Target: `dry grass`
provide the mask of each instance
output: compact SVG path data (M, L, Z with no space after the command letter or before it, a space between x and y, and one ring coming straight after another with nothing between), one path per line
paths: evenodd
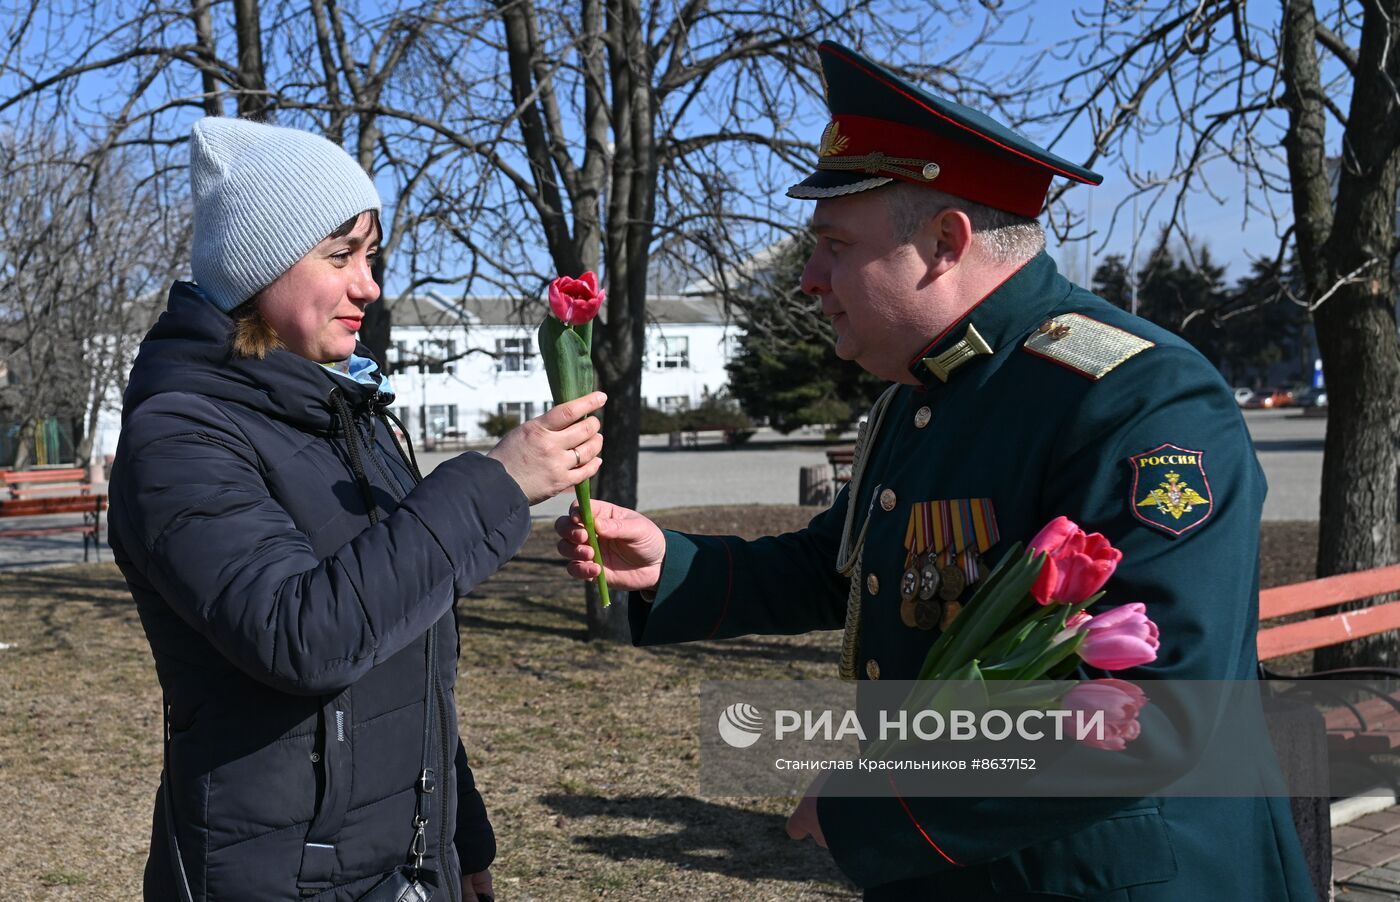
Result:
M518 558L460 605L463 645L458 694L463 731L501 843L494 871L502 899L854 899L858 894L819 848L787 840L782 826L792 800L697 798L698 750L696 711L699 682L708 679L831 678L840 635L738 640L656 650L586 643L583 639L580 595L555 561L549 536L541 528ZM137 899L160 763L159 697L150 656L134 607L114 565L0 574L0 643L12 644L0 657L0 899ZM797 508L715 508L672 513L662 523L703 531L757 534L801 526L811 511ZM1265 532L1265 562L1269 583L1307 578L1311 524Z
M493 870L502 899L852 899L857 893L819 848L789 841L783 832L788 800L697 799L698 747L696 708L700 680L722 678L831 677L840 636L745 640L652 651L583 642L581 595L553 558L552 541L539 529L520 556L460 606L463 646L458 692L463 732L498 835L501 850ZM141 626L119 573L111 564L0 574L0 642L14 645L0 656L0 899L138 899L160 762L159 692ZM757 527L801 525L810 512L788 507L754 520ZM726 516L681 513L672 522L727 530Z

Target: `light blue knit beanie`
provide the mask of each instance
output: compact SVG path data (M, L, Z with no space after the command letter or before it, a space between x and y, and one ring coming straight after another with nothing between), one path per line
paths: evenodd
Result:
M280 276L345 221L367 210L380 211L381 201L371 179L342 148L313 133L232 118L207 117L196 122L192 129L190 170L194 204L194 228L191 265L195 281L216 306L227 313Z

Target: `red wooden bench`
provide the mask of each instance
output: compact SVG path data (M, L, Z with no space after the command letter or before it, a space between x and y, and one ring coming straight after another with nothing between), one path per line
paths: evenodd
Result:
M1326 647L1400 628L1400 597L1365 608L1260 627L1256 641L1260 662ZM1309 613L1345 603L1400 593L1400 564L1263 590L1260 594L1260 622L1297 614ZM1339 751L1344 748L1352 752L1387 752L1400 747L1400 698L1378 692L1372 697L1356 701L1339 701L1337 705L1324 710L1329 746ZM1361 680L1378 676L1400 681L1400 670L1389 668L1358 668L1294 675L1279 674L1261 662L1261 672L1265 677L1306 680L1329 678Z
M851 478L854 459L854 445L832 447L825 452L832 469L833 484L836 491L849 482Z
M102 515L107 505L107 494L92 487L84 468L47 468L31 470L2 470L0 476L5 485L4 497L0 499L0 518L26 518L73 513L82 514L82 522L38 525L0 529L0 538L32 537L69 532L82 532L84 545L84 560L88 561L88 548L90 542L95 557L100 559L100 547Z

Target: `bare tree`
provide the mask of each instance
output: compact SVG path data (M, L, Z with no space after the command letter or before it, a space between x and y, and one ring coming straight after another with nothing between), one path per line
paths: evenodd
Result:
M1397 528L1397 470L1400 466L1400 349L1396 322L1397 184L1400 180L1400 0L1337 1L1319 13L1312 0L1285 0L1273 21L1233 0L1160 0L1155 4L1110 0L1080 16L1084 36L1052 50L1040 63L1073 69L1063 80L1034 82L1039 66L1023 67L1031 75L1012 89L1063 131L1087 121L1094 135L1095 155L1117 158L1131 171L1135 145L1147 141L1175 148L1168 172L1134 173L1134 190L1186 237L1186 198L1196 190L1226 203L1211 181L1212 165L1228 166L1246 174L1245 191L1236 200L1244 216L1264 216L1282 224L1277 261L1295 245L1306 283L1306 296L1293 299L1312 314L1328 384L1329 410L1322 485L1318 575L1328 575L1387 564L1400 559L1400 532ZM1318 654L1319 666L1400 663L1400 646L1392 633ZM1328 139L1329 122L1341 138Z
M518 297L522 320L539 321L543 288L554 275L599 271L610 296L595 338L601 387L608 391L608 452L595 496L635 505L647 293L651 268L664 257L668 271L704 273L716 260L731 263L790 229L801 208L782 200L781 192L808 164L809 148L823 121L815 45L823 37L873 49L895 47L923 82L943 85L949 93L995 100L977 79L982 42L1000 27L995 5L963 0L748 0L744 2L601 0L545 5L529 0L418 0L388 12L337 0L259 10L256 0L236 0L231 8L204 0L148 1L133 6L105 0L58 0L18 10L0 66L0 115L59 116L65 127L108 150L139 146L150 159L142 171L174 192L184 183L183 147L190 119L234 105L239 112L320 130L351 149L388 198L386 260L410 292L424 286ZM590 635L621 639L627 634L625 604L606 615L590 603ZM383 360L390 340L387 317L366 319L365 339ZM981 30L951 50L939 47L949 21Z
M0 143L0 268L5 280L4 302L0 302L0 349L8 376L0 395L6 419L20 426L20 439L7 466L25 466L37 427L55 416L70 425L78 462L89 461L102 409L124 388L126 362L160 309L155 302L172 277L188 231L184 208L163 206L150 188L122 175L123 155L85 156L51 134L6 137Z
M920 74L954 88L977 89L973 43L939 54L932 38L939 22L962 18L992 34L1000 20L970 4L828 3L821 0L771 0L726 4L692 0L677 4L645 4L637 0L590 0L552 5L526 0L492 0L491 19L472 66L440 67L454 74L445 94L462 100L459 138L475 150L456 167L441 167L430 179L433 192L418 214L458 240L447 250L466 264L452 279L466 290L485 282L495 290L534 301L554 274L602 273L609 295L593 339L600 387L610 395L604 422L608 447L594 496L635 506L649 279L656 269L712 276L716 263L731 264L793 229L796 210L780 194L809 163L809 150L822 119L815 44L824 37L877 46L899 45L921 63ZM625 604L604 612L589 595L589 636L625 640L628 631ZM447 285L448 266L414 267L438 275L424 280Z
M64 126L108 151L138 145L150 154L143 171L176 197L184 193L186 139L193 114L224 115L230 99L237 114L320 131L339 143L351 140L350 150L387 196L387 239L377 260L376 276L383 285L385 270L405 234L394 219L408 209L399 200L438 158L437 133L449 131L441 122L422 125L421 73L406 73L415 47L439 22L442 2L423 2L405 10L364 15L333 0L314 0L304 9L280 8L268 29L258 0L237 0L227 9L206 0L178 0L172 5L153 0L138 4L68 0L15 16L8 52L0 63L0 115L42 121L58 114ZM368 309L363 338L382 361L391 339L387 308L378 304Z

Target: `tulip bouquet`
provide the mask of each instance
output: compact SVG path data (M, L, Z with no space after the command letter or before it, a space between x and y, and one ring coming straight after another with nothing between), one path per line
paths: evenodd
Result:
M1082 663L1105 670L1120 670L1154 661L1159 641L1157 627L1146 615L1146 606L1135 602L1091 616L1086 609L1103 597L1102 589L1123 556L1101 534L1088 534L1063 515L1051 522L1032 539L1026 552L1013 547L929 651L919 675L920 680L1015 680L1064 679Z
M1105 713L1106 735L1084 741L1100 749L1121 750L1138 735L1137 713L1148 700L1140 688L1125 680L1103 679L1078 682L1066 691L1063 683L1082 663L1111 672L1154 661L1159 644L1158 629L1140 602L1119 606L1091 616L1086 610L1103 596L1102 589L1123 556L1101 534L1088 534L1063 515L1045 526L1032 540L1024 554L1019 546L1012 547L929 651L919 674L919 685L905 705L912 709L945 710L956 700L966 703L969 687L976 687L979 705L1038 706L1058 701L1071 710ZM869 752L877 757L889 752L889 746L878 742ZM1016 686L998 690L995 681L1017 681ZM1052 681L1028 686L1025 681Z
M539 326L538 341L553 399L556 404L574 400L594 391L595 375L591 355L592 322L606 296L606 291L599 289L596 275L590 271L577 278L562 276L550 283L548 291L550 313ZM592 512L589 482L584 480L575 489L580 511L595 558L600 567L597 584L602 606L610 606L610 599Z

